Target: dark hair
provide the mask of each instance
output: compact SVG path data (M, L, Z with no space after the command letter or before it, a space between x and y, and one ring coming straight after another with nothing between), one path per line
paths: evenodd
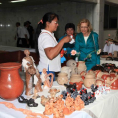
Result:
M69 28L73 28L74 32L75 30L75 25L72 23L67 23L65 26L65 31Z
M20 22L15 22L17 23L15 24L20 26Z
M52 12L49 12L45 14L42 19L42 22L39 23L36 30L36 52L38 52L38 45L37 47L38 43L38 39L40 32L41 34L41 29L45 29L46 25L46 22L50 22L51 24L52 20L54 20L56 17L59 21L59 16L56 14Z
M28 25L28 22L24 22L24 26Z
M41 31L41 29L45 29L46 25L46 22L50 22L51 24L52 20L54 20L56 17L59 21L59 19L58 15L52 12L49 12L45 14L42 19L43 23L40 22L38 27L40 30L39 35Z

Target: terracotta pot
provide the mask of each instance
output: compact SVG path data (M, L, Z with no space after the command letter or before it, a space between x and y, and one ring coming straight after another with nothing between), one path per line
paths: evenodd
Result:
M82 79L80 75L75 74L71 76L70 81L71 82L78 82L82 81Z
M111 83L111 89L116 90L118 90L118 79L115 79L114 82Z
M94 84L95 86L96 80L97 79L84 79L83 83L84 81L84 86L87 88L91 88L91 85Z
M87 73L85 76L85 79L95 79L95 74L91 73Z
M86 69L85 61L79 61L77 65L78 70L78 74L79 74L83 71L86 71L87 67Z
M68 75L65 73L59 73L57 79L58 84L62 85L67 84L68 84Z
M4 63L0 64L1 75L0 76L0 97L6 100L13 100L18 97L22 94L24 88L24 84L22 79L20 77L18 70L21 66L21 64L19 63L14 63L10 62L12 63L8 62L10 63Z
M74 85L72 84L76 83L76 89L79 91L82 87L83 82L81 81L79 82L69 82L69 84Z

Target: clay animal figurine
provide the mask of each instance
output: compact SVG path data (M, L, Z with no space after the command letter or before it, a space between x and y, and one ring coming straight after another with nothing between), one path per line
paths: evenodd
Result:
M34 94L34 98L38 97L37 96L37 92L38 92L42 91L41 84L42 83L41 80L40 75L37 69L32 56L29 56L30 54L29 50L24 50L24 54L27 56L23 58L22 61L22 65L24 68L24 72L26 72L26 93L25 94L29 96L30 95ZM34 93L33 90L33 85L35 84Z
M41 79L43 83L44 84L43 89L47 89L51 88L53 84L53 80L54 76L52 73L47 74L46 69L44 68L41 75ZM50 80L49 75L50 77L51 75L51 83Z
M57 93L61 91L60 90L55 88L51 89L47 92L50 93L50 97L53 98L55 98Z
M72 85L64 84L66 87L67 92L69 93L73 93L76 89L76 83L75 83Z

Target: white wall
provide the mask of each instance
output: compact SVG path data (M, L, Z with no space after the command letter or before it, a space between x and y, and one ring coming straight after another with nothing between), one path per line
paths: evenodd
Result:
M83 18L88 18L93 25L93 8L95 5L96 4L88 3L83 3L69 2L65 2L67 3L50 4L44 5L40 5L27 7L11 8L0 10L0 45L4 45L15 46L16 44L16 40L15 42L14 37L16 30L15 22L20 22L22 26L24 22L28 20L32 23L32 27L33 25L34 29L36 29L37 23L41 20L43 15L47 12L51 11L57 13L59 16L59 26L57 32L55 32L57 37L60 38L64 33L64 28L66 23L71 22L73 22L77 27L78 22ZM9 24L10 24L10 27L6 26ZM5 26L1 26L1 24L3 25Z

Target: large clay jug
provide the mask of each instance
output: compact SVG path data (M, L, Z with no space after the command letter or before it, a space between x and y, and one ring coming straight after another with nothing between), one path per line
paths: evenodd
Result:
M18 97L22 94L24 88L24 84L22 79L20 77L18 70L21 66L21 65L20 63L10 62L8 63L4 63L0 64L0 73L1 71L0 78L0 97L6 100L13 100Z

